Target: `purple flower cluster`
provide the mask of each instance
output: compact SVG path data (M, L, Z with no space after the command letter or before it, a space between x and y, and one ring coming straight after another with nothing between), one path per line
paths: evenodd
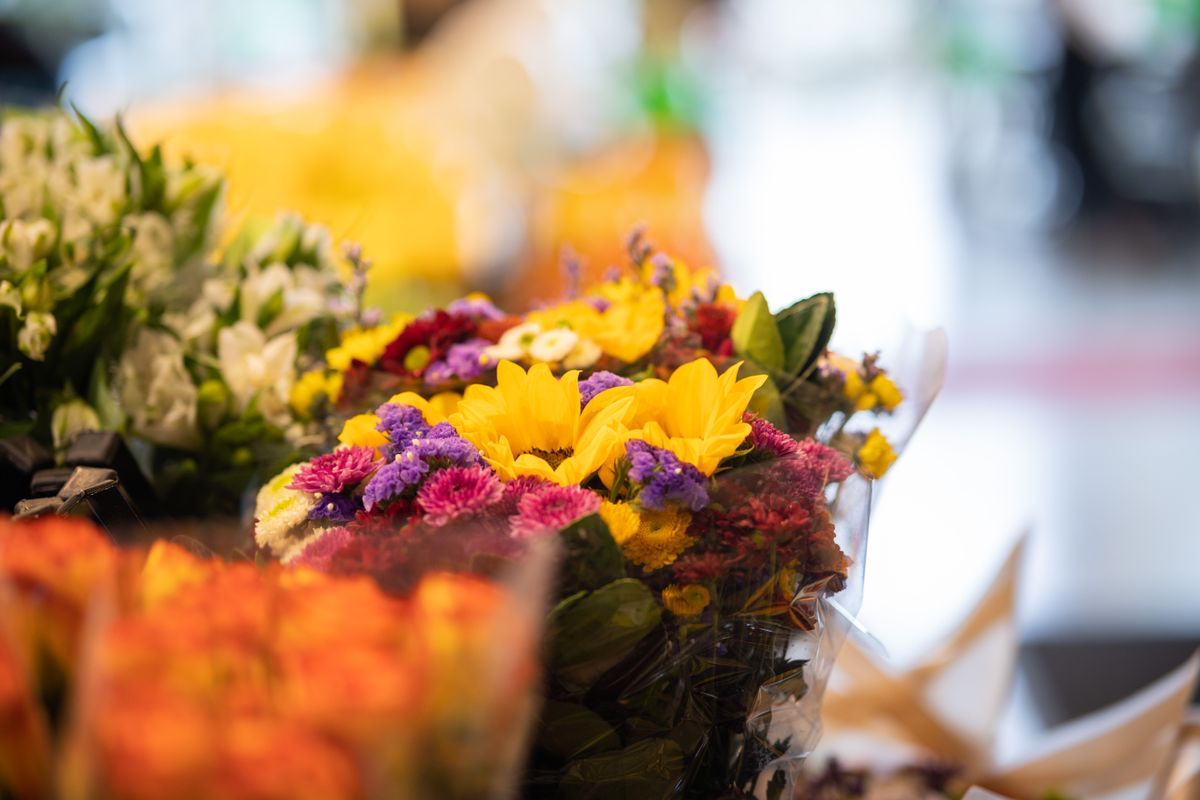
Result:
M445 359L430 364L426 369L424 374L426 381L433 384L450 382L456 380L470 381L476 378L486 370L495 366L495 361L484 357L484 351L491 343L484 339L476 338L459 344L451 345L448 350Z
M363 498L367 512L379 503L400 497L410 488L420 483L431 470L452 466L471 466L479 463L479 454L472 444L461 438L449 423L442 422L430 427L415 407L386 404L378 409L380 419L377 428L389 436L391 443L386 452L390 460L379 469L367 485Z
M486 298L480 297L460 298L453 301L446 307L446 311L451 315L494 320L504 319L505 314Z
M331 492L322 495L308 514L308 519L325 521L337 524L345 523L354 519L357 512L363 508L361 499L354 496Z
M633 381L629 379L610 372L601 370L594 373L584 380L579 382L578 386L580 393L581 407L585 407L598 394L608 389L620 386L628 386L633 385Z
M637 500L645 508L653 510L663 510L669 501L694 512L703 509L709 502L706 478L695 466L681 462L675 454L667 450L654 447L640 440L630 440L626 445L626 457L629 462L629 476L632 481L642 486Z

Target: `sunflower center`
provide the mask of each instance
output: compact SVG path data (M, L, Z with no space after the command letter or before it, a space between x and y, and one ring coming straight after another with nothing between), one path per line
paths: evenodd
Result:
M552 469L556 469L561 463L573 454L573 450L569 449L557 449L548 451L539 449L531 449L529 453L545 461Z

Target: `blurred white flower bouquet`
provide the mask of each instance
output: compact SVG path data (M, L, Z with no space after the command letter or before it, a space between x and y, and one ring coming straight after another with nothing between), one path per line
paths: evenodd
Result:
M63 111L6 112L0 124L0 436L28 433L59 450L81 429L122 431L156 483L167 512L231 512L255 473L292 461L315 436L294 417L289 402L295 377L338 340L339 330L358 318L363 265L354 253L348 258L350 280L342 281L327 232L288 214L271 224L249 224L216 259L212 249L219 236L222 176L198 165L167 166L158 147L139 154L118 123L107 128Z

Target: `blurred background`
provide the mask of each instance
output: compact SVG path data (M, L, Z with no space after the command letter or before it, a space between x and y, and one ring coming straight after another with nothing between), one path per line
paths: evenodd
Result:
M761 289L777 304L824 289L838 293L838 349L897 351L906 331L943 325L950 336L946 389L877 500L861 619L901 665L929 648L960 619L1019 536L1028 533L1020 603L1022 723L1036 728L1116 700L1177 666L1200 642L1200 495L1193 486L1200 443L1200 85L1198 0L350 0L199 0L186 4L133 0L0 0L0 101L7 104L73 103L90 115L124 114L136 139L228 169L231 217L294 208L363 243L375 263L368 299L389 309L417 309L478 287L515 306L558 294L565 247L594 275L622 260L622 237L641 222L657 245L694 263L717 263L739 290Z

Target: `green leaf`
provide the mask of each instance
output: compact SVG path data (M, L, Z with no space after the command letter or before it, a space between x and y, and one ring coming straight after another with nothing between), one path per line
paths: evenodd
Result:
M93 147L96 155L102 155L107 153L109 148L105 137L94 123L85 115L80 110L73 102L71 107L79 123Z
M800 301L776 314L775 320L785 347L785 355L782 369L793 379L803 378L814 365L832 337L835 323L835 309L834 298L831 293L820 293Z
M564 583L562 594L595 589L625 576L624 559L607 526L598 514L593 514L574 523L561 531L560 538L564 548Z
M560 786L563 797L569 800L624 800L628 798L651 800L674 797L684 769L684 755L679 745L671 739L648 739L633 744L621 750L575 761L568 766Z
M780 390L771 373L755 361L747 360L739 373L739 377L762 374L768 375L767 380L756 390L749 403L748 410L752 413L767 420L778 427L785 427L786 423L784 406Z
M643 638L659 625L662 611L651 592L640 580L624 578L612 582L591 593L582 592L565 599L551 613L549 619L549 663L554 676L568 691L585 692L602 674L625 658Z
M755 292L744 304L733 324L731 332L731 337L736 353L753 359L768 369L775 370L782 369L784 362L784 342L762 292Z
M614 729L597 714L582 705L550 700L543 705L538 731L538 746L565 760L613 750L621 747L621 740Z
M284 308L284 299L283 290L281 289L273 293L263 305L259 307L256 323L259 328L266 329L271 322L283 312Z
M0 385L2 385L22 368L22 364L19 362L13 362L0 376Z

